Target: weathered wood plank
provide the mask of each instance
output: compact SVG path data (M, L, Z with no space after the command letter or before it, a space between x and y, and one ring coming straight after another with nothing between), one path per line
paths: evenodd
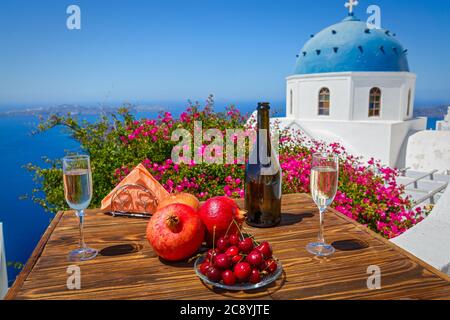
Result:
M290 195L283 198L283 221L280 227L269 229L247 228L256 238L271 241L276 255L282 262L285 270L283 277L270 287L253 292L241 292L235 293L212 289L203 284L194 274L192 263L165 264L157 257L145 239L147 221L110 217L96 211L90 211L86 223L86 241L93 247L102 249L102 254L94 260L77 264L81 267L82 290L73 291L67 290L67 253L78 245L77 218L71 212L58 214L45 234L27 265L8 294L7 299L192 299L196 300L207 299L450 299L450 278L436 270L353 221L332 210L326 215L326 236L328 241L335 244L338 253L328 259L314 258L304 249L307 243L315 239L318 231L318 211L308 195ZM382 290L369 290L366 285L368 277L367 268L372 265L380 266L382 274ZM115 256L111 254L125 250L130 249L129 253ZM118 249L110 248L121 245Z

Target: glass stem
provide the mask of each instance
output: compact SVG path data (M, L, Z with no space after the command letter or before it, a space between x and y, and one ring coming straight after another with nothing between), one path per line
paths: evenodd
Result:
M318 239L319 243L325 243L324 232L324 219L326 208L320 208L320 226L319 230Z
M83 210L79 210L81 211L77 211L77 215L79 218L79 222L80 240L80 249L85 249L86 247L86 245L84 239L84 219L85 215Z

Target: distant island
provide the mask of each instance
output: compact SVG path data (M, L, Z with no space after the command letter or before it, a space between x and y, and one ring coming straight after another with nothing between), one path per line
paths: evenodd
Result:
M133 112L156 112L167 111L166 107L155 105L138 105L126 104L119 106L87 106L67 104L60 105L42 107L20 108L11 109L4 111L0 111L0 117L17 116L44 116L54 114L61 114L82 115L97 115L117 112L121 107L126 107Z
M3 108L3 111L0 111L0 117L19 116L47 116L53 114L67 114L69 113L73 115L97 115L115 113L122 107L127 107L132 112L162 112L170 110L166 107L161 105L145 105L125 104L118 106L88 106L69 104L62 104L60 105L36 107L22 108ZM448 107L443 105L441 106L427 107L415 108L414 116L418 117L439 118L444 118L447 113Z
M439 118L444 118L447 113L448 110L448 106L444 106L417 108L415 110L414 115L417 117Z

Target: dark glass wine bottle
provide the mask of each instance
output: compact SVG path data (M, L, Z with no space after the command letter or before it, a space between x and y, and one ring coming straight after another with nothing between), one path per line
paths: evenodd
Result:
M252 226L264 228L277 226L281 221L281 203L282 191L281 186L282 178L282 174L277 152L273 148L271 141L270 124L270 103L259 103L257 111L258 112L257 121L257 142L253 149L246 167L245 182L245 205L247 212L247 223Z

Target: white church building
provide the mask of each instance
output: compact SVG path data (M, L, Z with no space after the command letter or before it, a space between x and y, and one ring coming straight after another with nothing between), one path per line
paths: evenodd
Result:
M295 128L304 131L309 137L329 142L340 142L352 154L360 156L367 160L373 157L380 160L386 165L400 168L404 167L407 141L411 135L426 128L427 118L413 118L416 80L416 75L410 71L407 56L407 52L391 31L384 29L377 29L358 19L353 13L353 5L350 5L350 14L343 21L328 27L311 37L300 51L294 73L287 78L286 117L277 119L283 128Z

